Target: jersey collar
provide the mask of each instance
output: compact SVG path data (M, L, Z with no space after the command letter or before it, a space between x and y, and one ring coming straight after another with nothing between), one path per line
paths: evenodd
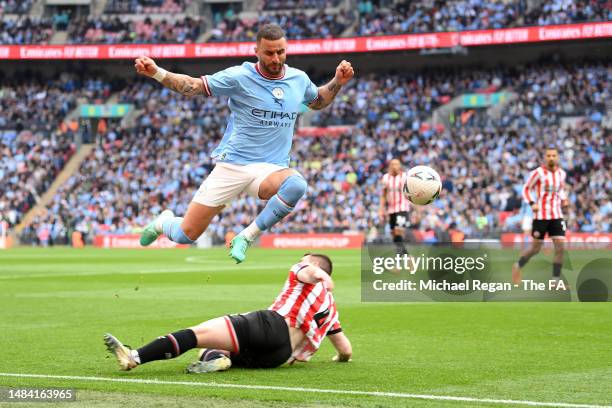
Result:
M278 80L283 78L285 74L285 69L284 65L282 71L281 75L275 77L267 75L261 70L259 66L259 62L258 62L254 64L254 66L256 70L260 75L266 79L273 80Z

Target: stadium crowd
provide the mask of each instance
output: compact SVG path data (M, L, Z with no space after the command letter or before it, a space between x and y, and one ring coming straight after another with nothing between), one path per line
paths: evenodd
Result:
M61 125L62 119L77 106L79 100L97 101L109 96L109 85L98 79L82 80L65 74L56 80L45 82L32 79L23 79L3 80L0 84L0 150L2 157L0 164L0 219L8 222L10 227L19 223L23 216L35 203L40 195L44 193L75 150L73 129Z
M154 19L147 17L141 20L132 20L111 16L106 16L99 18L88 18L84 17L73 20L68 26L68 42L73 44L92 43L104 43L108 44L121 43L195 43L201 33L202 23L199 18L186 17L175 21Z
M0 44L4 45L17 44L15 45L30 44L47 44L53 32L52 21L47 18L37 18L26 16L20 16L15 18L2 18L0 21Z
M278 24L283 27L287 34L287 38L292 39L321 38L339 37L354 20L350 12L344 11L337 13L327 13L322 9L311 15L301 10L297 11L271 14L262 14L257 18L252 19L240 18L230 12L223 15L211 31L210 42L241 41L254 41L259 27L265 24L272 23Z
M563 24L588 21L612 21L612 11L607 0L558 0L546 1L530 9L526 0L499 0L488 2L477 0L461 0L450 2L435 0L424 0L405 2L359 0L356 10L344 6L337 0L262 0L258 5L259 16L252 18L240 18L232 6L214 14L213 27L210 31L209 42L253 41L259 26L268 23L277 23L284 27L289 39L328 38L344 35L379 35L504 28L531 25ZM68 30L68 42L73 44L94 43L193 43L204 31L204 20L198 16L189 15L175 19L163 19L152 15L184 13L192 2L188 0L109 0L102 16L90 16L72 17L64 11L49 18L23 16L16 18L3 18L0 24L0 44L46 44L55 30ZM22 2L0 1L0 14L25 14L31 6L32 0ZM129 18L118 15L131 14ZM330 13L328 7L335 7Z
M106 4L105 13L114 14L171 14L184 12L187 6L191 5L191 0L109 0Z
M384 7L370 0L360 0L358 4L359 20L356 30L357 35L386 35L406 33L417 33L505 28L530 25L540 25L563 24L588 21L612 21L612 11L607 0L584 0L580 1L564 0L543 1L539 6L529 10L527 0L500 0L483 2L479 0L462 0L449 2L437 0L426 0L406 2L385 2Z
M7 14L27 14L33 4L33 0L0 0L0 15Z
M563 166L567 171L571 205L569 229L581 231L610 231L612 176L610 168L612 133L603 127L601 111L610 97L611 69L606 64L584 64L576 66L536 66L515 71L459 72L442 75L436 72L399 76L390 75L381 80L371 77L356 81L344 91L336 105L351 106L330 115L324 112L314 119L327 126L326 117L338 116L342 121L333 124L353 124L352 130L338 138L295 137L291 163L308 179L309 190L289 221L274 227L276 232L360 230L367 232L369 239L379 239L383 224L377 215L381 176L389 159L399 157L406 166L420 164L431 165L443 175L444 192L434 205L411 211L412 229L430 233L451 228L462 231L469 237L487 237L503 231L520 231L530 210L521 202L520 191L529 171L541 162L542 148L553 143L560 148ZM53 200L47 216L40 218L32 227L54 230L56 224L79 230L90 240L93 235L106 232L124 233L136 232L166 206L183 215L194 191L214 166L208 154L220 139L227 113L225 101L217 98L185 99L149 81L134 83L122 91L120 101L134 103L142 111L133 130L111 125L99 140L95 150ZM457 120L445 129L433 128L424 123L435 107L464 92L491 92L510 88L519 95L494 119L486 115L474 115L478 120ZM241 196L212 223L209 232L216 242L223 242L226 233L239 231L252 220L263 204L249 197ZM560 125L560 118L576 115L585 116L573 128ZM431 104L423 113L415 108Z
M340 0L262 0L261 7L264 10L275 10L298 9L322 9L332 7L336 7L340 4Z

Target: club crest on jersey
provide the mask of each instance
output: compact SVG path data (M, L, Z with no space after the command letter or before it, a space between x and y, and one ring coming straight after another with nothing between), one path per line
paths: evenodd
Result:
M275 99L283 99L284 97L284 93L283 89L279 87L276 87L272 89L272 93Z
M283 103L282 99L284 98L284 93L283 89L279 87L276 87L272 89L272 94L274 98L274 102L279 105L282 110L283 107Z

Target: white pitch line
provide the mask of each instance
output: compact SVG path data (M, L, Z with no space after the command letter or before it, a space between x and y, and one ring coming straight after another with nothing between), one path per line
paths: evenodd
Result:
M275 268L269 266L255 265L248 265L238 268L231 266L207 267L169 268L141 269L137 270L126 270L110 272L108 271L83 272L65 273L48 273L26 274L4 275L0 274L0 280L27 279L57 277L77 277L113 275L161 274L170 273L188 273L201 272L234 271L241 269L252 270L277 269L281 269L280 266Z
M325 394L355 395L366 396L445 401L449 401L498 404L549 407L574 408L612 408L612 406L555 402L543 402L523 400L514 400L466 397L419 394L393 392L362 391L352 390L325 389L298 387L269 386L265 385L232 384L209 382L171 381L139 379L75 376L10 373L0 373L0 377L37 378L67 380L108 382L165 385L200 386L215 388L235 388L242 389L302 392Z

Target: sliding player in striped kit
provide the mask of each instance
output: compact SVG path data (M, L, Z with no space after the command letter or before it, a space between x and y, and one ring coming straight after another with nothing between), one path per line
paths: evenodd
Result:
M243 192L268 202L254 221L231 241L230 256L238 263L245 261L247 250L260 233L267 230L291 213L307 189L307 182L297 171L288 167L295 122L303 104L314 110L320 110L331 104L341 89L355 74L350 62L342 61L336 69L334 78L326 85L317 87L303 71L286 65L287 42L284 31L278 25L266 24L259 30L254 50L258 59L257 63L246 62L215 73L197 78L169 72L157 66L151 58L143 56L135 60L135 68L138 73L159 81L163 86L187 96L226 96L231 113L223 138L212 154L216 161L215 167L196 192L184 217L175 217L171 210L165 210L144 228L140 241L142 246L150 246L162 233L176 243L191 244L205 231L212 220L222 209Z
M408 254L403 244L405 232L405 229L410 225L408 211L410 209L409 202L402 192L402 187L406 179L406 172L403 171L401 163L398 159L392 159L389 163L388 173L382 176L382 190L380 199L379 216L382 221L386 220L387 214L389 218L389 224L394 242L399 255Z
M552 147L545 150L545 164L532 171L523 189L523 197L530 205L533 211L532 237L533 241L532 245L522 253L520 259L512 266L512 279L515 284L521 283L521 268L535 255L540 251L546 234L551 238L554 244L553 273L553 279L560 279L563 257L566 227L562 208L569 205L565 188L566 173L558 166L559 158L557 148Z
M296 361L308 361L319 348L324 338L329 338L338 353L331 360L339 362L350 361L352 350L350 342L341 329L337 308L332 294L333 284L331 277L333 267L330 258L321 254L306 254L290 271L284 286L274 303L268 309L242 314L225 316L210 320L193 327L163 336L136 350L132 350L109 333L104 336L105 345L116 357L122 370L127 371L150 361L174 358L196 347L202 349L198 361L189 365L188 372L199 373L227 370L230 366L253 368L274 368L286 363L291 364Z

